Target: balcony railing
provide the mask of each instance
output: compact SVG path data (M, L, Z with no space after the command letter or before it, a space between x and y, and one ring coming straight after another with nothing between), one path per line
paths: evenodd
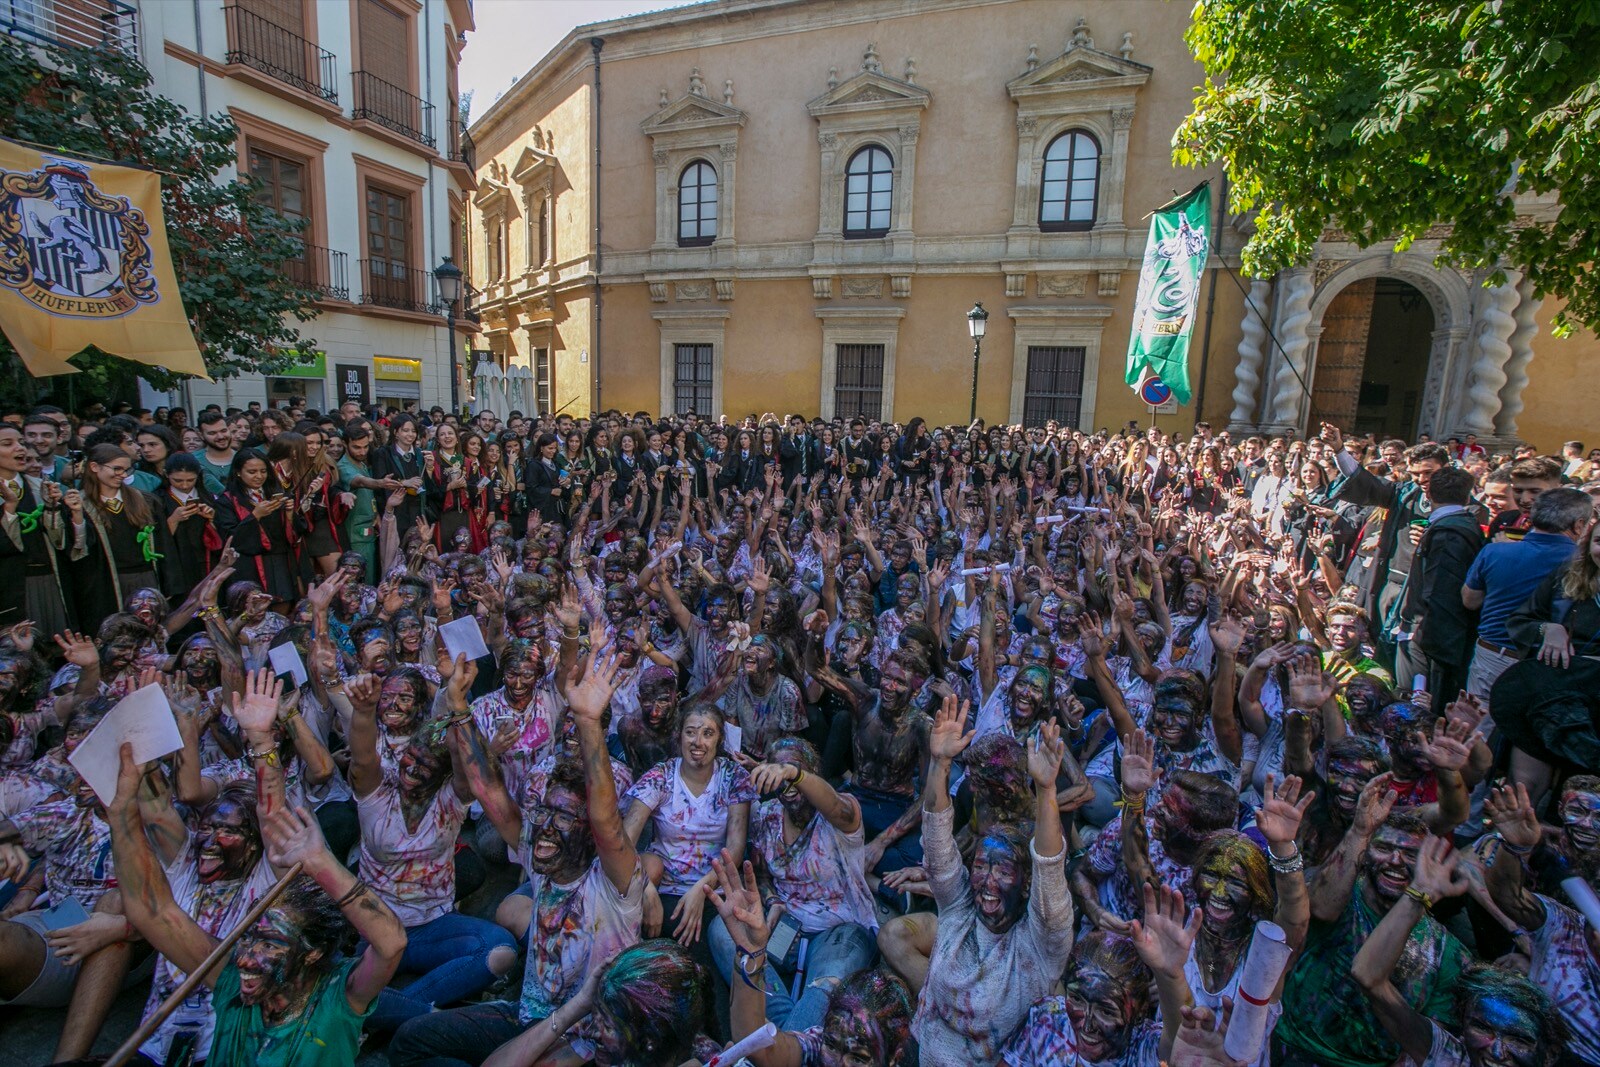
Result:
M111 48L139 58L137 9L121 0L0 0L0 31L36 44L59 48Z
M476 172L476 159L475 146L465 123L457 119L451 119L448 125L448 160L463 163L469 171Z
M370 120L396 133L430 147L437 146L434 131L434 105L366 71L355 71L352 76L354 98L351 118Z
M386 260L359 260L363 287L361 303L420 313L443 314L443 308L435 298L435 280L430 272L398 265Z
M331 102L337 101L337 79L336 56L254 12L238 6L229 6L224 9L227 21L228 47L226 62L250 67L293 87Z
M347 301L350 297L348 274L348 257L346 253L324 247L307 244L302 247L303 255L299 258L285 261L282 265L285 273L301 285L315 290L323 298Z

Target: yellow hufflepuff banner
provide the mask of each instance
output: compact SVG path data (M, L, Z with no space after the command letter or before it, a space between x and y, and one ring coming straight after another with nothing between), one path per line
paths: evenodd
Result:
M77 373L67 361L91 345L111 354L171 371L209 378L182 302L168 245L157 173L38 150L0 138L0 328L33 376Z

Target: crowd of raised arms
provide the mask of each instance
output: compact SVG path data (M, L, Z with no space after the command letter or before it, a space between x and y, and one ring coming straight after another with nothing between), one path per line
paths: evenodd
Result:
M1194 432L928 425L785 417L431 415L344 409L14 411L0 422L0 936L0 1029L23 1008L70 1006L53 1058L85 1062L130 974L155 959L148 1017L289 870L301 872L141 1047L146 1065L346 1065L379 1048L393 1065L708 1066L728 1043L775 1025L755 1067L1155 1066L1542 1067L1600 1063L1600 633L1600 451L1490 453L1475 440L1410 443L1319 428L1311 439ZM172 756L141 765L124 745L114 799L103 803L68 758L121 699L152 684L163 687L184 743ZM451 656L442 627L475 617L489 654ZM1276 941L1290 956L1283 971L1247 966L1252 944Z

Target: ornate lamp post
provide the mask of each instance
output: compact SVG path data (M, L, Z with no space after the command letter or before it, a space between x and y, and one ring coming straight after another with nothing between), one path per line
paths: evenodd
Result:
M459 417L461 413L459 395L459 369L457 365L455 324L456 320L456 308L462 292L463 272L453 261L452 257L445 256L434 272L440 302L445 305L449 343L449 353L452 411Z
M978 301L967 314L970 335L973 340L973 354L971 400L969 419L969 425L976 421L976 414L978 375L982 340L986 331L986 324L989 314Z

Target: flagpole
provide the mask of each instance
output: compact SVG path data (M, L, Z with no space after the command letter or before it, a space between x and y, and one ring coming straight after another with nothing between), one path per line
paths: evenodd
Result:
M1216 221L1213 230L1213 250L1218 262L1211 267L1209 290L1207 301L1207 327L1203 339L1197 389L1195 393L1194 412L1196 423L1203 420L1203 409L1210 353L1218 272L1227 268L1222 259L1222 230L1228 194L1228 176L1225 167L1222 176Z

